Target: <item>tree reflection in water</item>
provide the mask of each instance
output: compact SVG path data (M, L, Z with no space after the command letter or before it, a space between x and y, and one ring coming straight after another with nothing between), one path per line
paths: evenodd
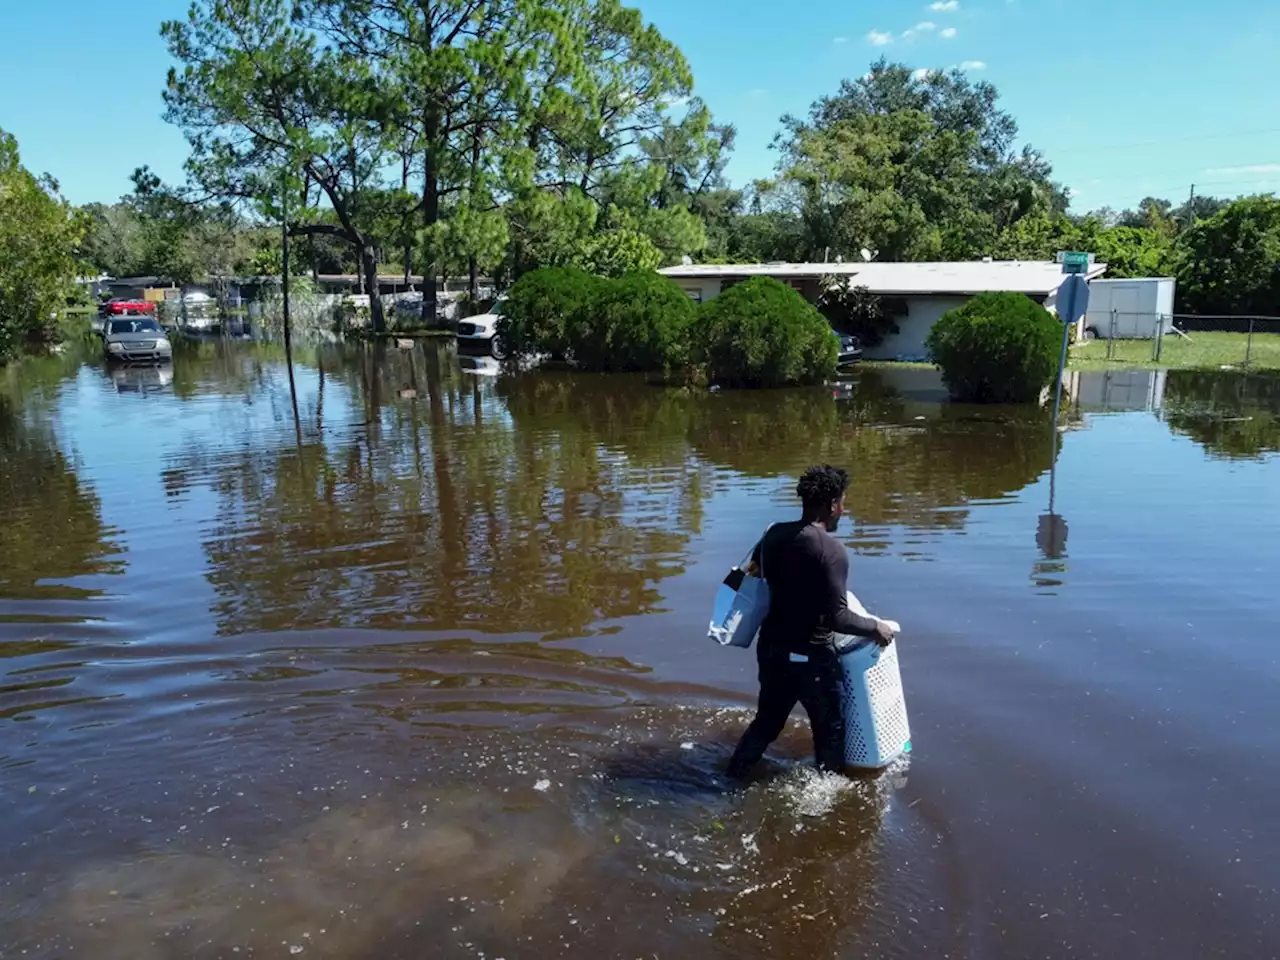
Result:
M1280 451L1280 375L1275 373L1247 374L1229 371L1170 371L1165 387L1163 419L1175 433L1188 436L1213 455L1226 458L1256 458Z
M121 549L103 519L100 501L94 489L80 478L76 463L61 450L45 409L50 399L41 392L39 375L26 370L27 401L0 392L0 600L78 599L100 595L101 591L72 585L74 579L94 574L119 572ZM62 371L57 360L38 362L34 366Z
M643 378L547 372L489 379L460 371L452 347L429 341L404 350L384 346L323 347L312 357L319 370L302 398L302 444L272 447L248 435L229 451L198 444L174 459L167 474L210 486L218 495L217 518L205 540L220 632L330 626L371 626L559 635L580 634L614 619L659 609L659 581L685 569L689 539L701 531L706 502L728 477L773 479L793 475L813 462L847 463L854 477L850 497L859 550L882 550L891 535L876 528L960 529L971 501L1006 499L1048 469L1047 414L1019 409L982 410L937 404L911 407L869 373L842 399L826 390L713 393L651 386Z
M559 634L658 607L657 580L683 569L685 545L698 520L681 506L695 487L696 464L678 464L659 478L609 449L588 421L574 428L523 427L495 398L433 349L402 351L365 347L321 353L328 391L336 384L347 391L363 422L324 423L322 396L304 403L304 441L299 449L263 449L250 438L231 451L190 450L173 466L192 482L205 482L218 493L217 519L205 541L220 631L366 625ZM425 389L402 399L403 384L418 380Z

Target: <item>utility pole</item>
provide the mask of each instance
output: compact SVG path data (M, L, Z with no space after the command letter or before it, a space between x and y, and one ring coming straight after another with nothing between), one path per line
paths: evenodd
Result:
M1188 205L1187 228L1194 227L1196 223L1196 216L1194 204L1195 198L1195 186L1193 183L1190 188L1190 195Z

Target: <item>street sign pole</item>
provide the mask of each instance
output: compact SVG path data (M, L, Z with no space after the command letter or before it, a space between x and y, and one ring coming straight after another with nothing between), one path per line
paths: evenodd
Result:
M1087 312L1089 293L1087 283L1081 273L1070 273L1058 291L1058 313L1063 325L1059 367L1057 375L1053 416L1054 435L1055 439L1053 454L1056 459L1057 447L1057 435L1063 382L1068 349L1070 328ZM1064 271L1068 270L1073 264L1068 262L1064 264Z

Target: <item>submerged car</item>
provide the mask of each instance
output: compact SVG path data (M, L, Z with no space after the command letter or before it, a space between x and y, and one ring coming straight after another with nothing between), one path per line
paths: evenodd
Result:
M104 333L104 353L108 361L137 362L164 362L172 360L172 347L167 335L155 320L148 317L123 317L110 320L106 323Z
M862 349L858 338L852 335L842 334L838 335L839 345L838 364L845 365L856 363L862 358Z
M98 305L99 316L104 318L116 316L139 314L149 314L154 315L156 311L156 302L132 298L115 298Z
M497 329L504 299L499 298L489 312L463 319L457 323L457 338L460 345L470 344L487 348L487 352L495 358L502 359L505 353Z

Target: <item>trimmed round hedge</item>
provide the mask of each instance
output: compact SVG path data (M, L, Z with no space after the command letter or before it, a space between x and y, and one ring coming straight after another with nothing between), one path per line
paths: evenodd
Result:
M926 341L931 358L941 369L943 378L954 400L977 403L1021 403L1037 401L1041 391L1056 375L1062 336L1061 324L1050 312L1021 293L979 293L962 306L946 313L936 322Z
M700 306L690 333L690 360L705 367L710 382L734 387L773 387L821 382L836 373L839 349L837 335L816 308L792 288L770 277L754 277L729 288Z
M569 354L579 369L602 372L625 371L654 371L678 367L684 363L687 335L696 313L694 304L683 290L668 278L652 272L635 272L615 280L598 283L588 308L575 315L568 323Z
M502 304L497 329L506 357L517 360L539 355L564 357L569 349L568 330L589 312L599 289L605 281L587 272L573 268L550 267L533 270L521 276L511 288L506 299Z

